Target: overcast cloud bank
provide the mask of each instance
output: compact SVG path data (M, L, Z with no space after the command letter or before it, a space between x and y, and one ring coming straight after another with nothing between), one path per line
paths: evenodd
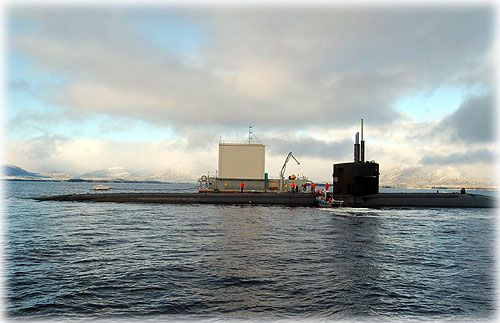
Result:
M494 8L488 5L468 6L369 7L253 8L210 7L194 8L159 6L128 7L112 6L83 7L12 5L7 11L7 143L7 162L37 171L57 167L62 171L79 173L112 167L164 169L164 164L188 164L191 172L216 168L217 141L220 137L244 140L248 124L254 124L257 136L268 146L269 169L276 169L289 151L315 162L304 168L312 177L331 178L331 162L351 161L353 137L361 118L365 119L368 158L383 162L382 169L391 169L399 161L436 167L447 164L478 169L478 173L492 173L497 147L495 135L495 61ZM460 102L454 107L439 101L433 106L421 106L417 103L398 105L404 98L431 95L442 89L450 93ZM156 129L152 136L163 133L162 138L151 138L139 148L135 139L150 128ZM436 117L422 121L413 119L424 111L436 111ZM92 157L96 165L83 165L79 160ZM145 156L138 158L137 149Z

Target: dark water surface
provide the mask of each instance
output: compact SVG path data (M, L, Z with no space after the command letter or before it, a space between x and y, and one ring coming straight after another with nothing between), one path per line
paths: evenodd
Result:
M39 202L22 197L90 192L93 184L83 183L4 182L4 227L6 231L4 261L6 285L6 313L9 318L74 319L130 318L135 319L323 319L334 320L364 318L390 320L414 319L495 320L495 239L496 209L388 209L378 210L345 208L333 209L250 206L121 204L111 203ZM191 184L110 184L115 192L196 191Z

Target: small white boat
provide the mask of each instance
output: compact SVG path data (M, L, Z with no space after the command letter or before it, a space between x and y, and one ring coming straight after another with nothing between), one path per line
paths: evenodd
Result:
M110 190L110 187L108 186L102 185L98 185L93 187L94 191L99 191Z

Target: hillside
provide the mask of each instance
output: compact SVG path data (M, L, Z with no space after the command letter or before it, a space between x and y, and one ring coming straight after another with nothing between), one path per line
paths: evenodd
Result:
M401 188L431 188L440 187L459 188L463 187L470 188L480 188L484 189L497 187L497 185L494 178L488 178L474 177L463 173L450 170L435 170L427 167L419 166L415 166L411 167L407 166L402 166L386 171L381 171L380 180L380 186L389 186Z
M40 174L27 171L19 167L12 165L2 165L2 175L8 177L32 178L48 178L47 176L41 175Z
M2 179L35 180L60 180L64 181L73 178L78 178L91 181L104 181L108 180L113 181L117 180L121 181L164 182L193 183L197 181L198 177L192 174L187 170L174 165L170 165L161 171L153 173L131 171L123 167L116 167L84 173L78 176L71 176L61 172L47 173L34 173L12 165L2 165ZM409 167L407 166L402 166L388 170L381 170L380 181L380 186L388 186L400 188L433 188L438 187L459 188L463 187L467 188L496 189L497 185L494 178L485 178L475 177L451 170L435 170L420 166Z

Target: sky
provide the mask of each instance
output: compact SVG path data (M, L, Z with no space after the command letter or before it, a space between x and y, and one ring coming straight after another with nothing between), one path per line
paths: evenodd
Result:
M367 159L378 162L383 173L404 165L486 178L494 176L497 155L496 63L496 7L486 1L480 4L398 5L373 3L362 5L311 5L237 6L203 3L186 6L165 3L122 5L116 3L64 5L10 3L5 9L4 61L5 89L3 127L4 162L37 172L62 172L73 175L114 167L153 173L168 169L183 171L199 176L217 170L218 141L248 141L248 126L253 125L254 142L266 144L266 171L273 177L277 177L288 152L292 151L301 165L288 164L288 171L300 173L314 180L331 180L332 163L352 161L354 137L363 118Z

